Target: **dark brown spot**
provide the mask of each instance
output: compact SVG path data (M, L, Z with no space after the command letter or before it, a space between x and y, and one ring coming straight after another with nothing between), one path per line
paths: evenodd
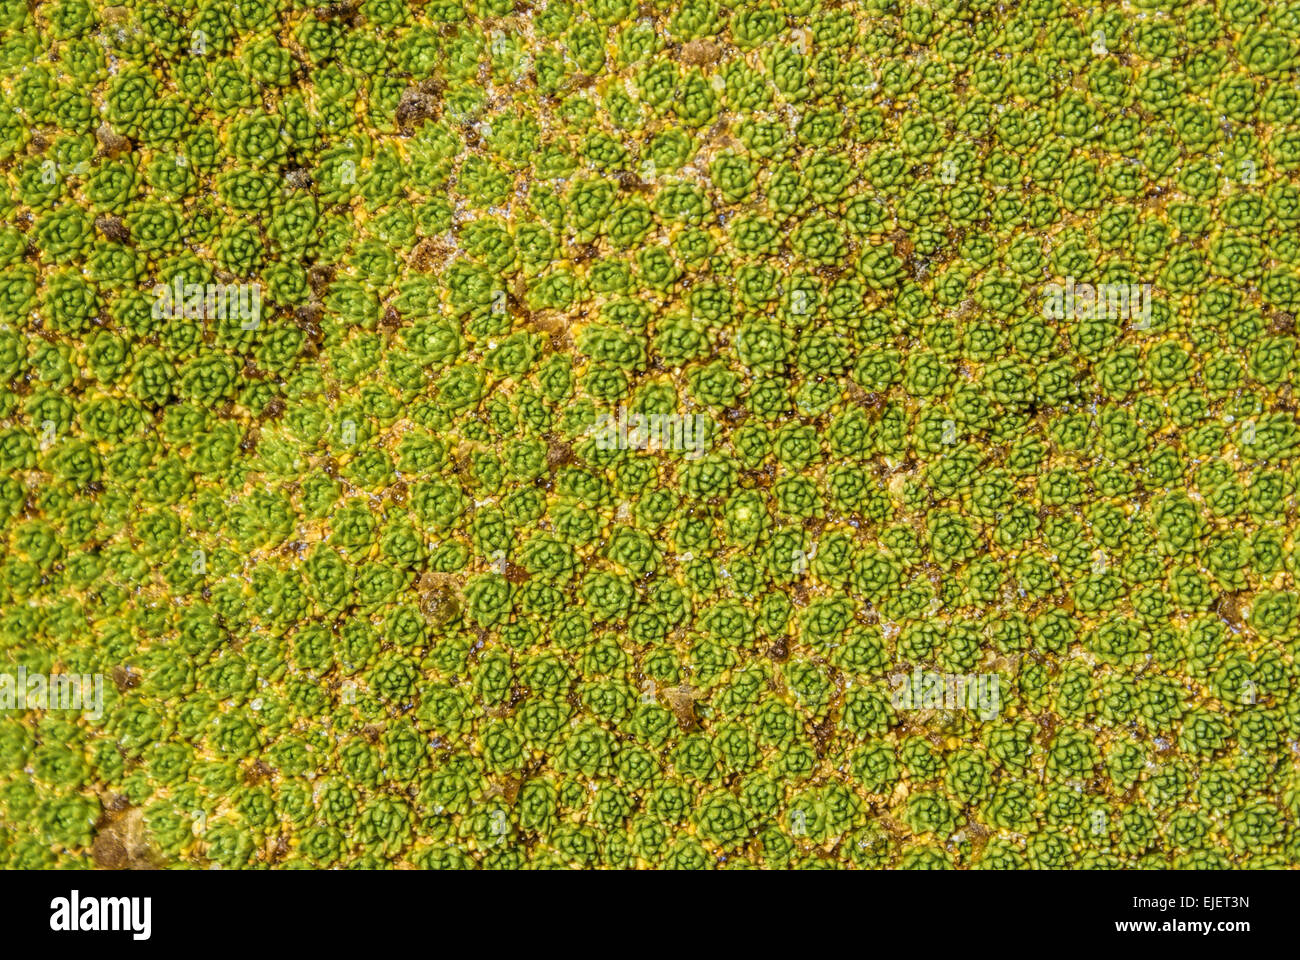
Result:
M822 722L813 727L813 735L815 752L818 757L824 756L829 742L834 733L834 725L829 714Z
M360 4L359 0L343 0L343 2L329 4L318 7L313 11L319 20L341 20L352 26L358 26Z
M308 283L315 297L319 298L334 278L335 271L333 266L321 264L314 264L308 270Z
M557 441L549 443L547 451L547 465L549 471L554 472L560 467L571 462L573 458L572 446L566 442Z
M247 784L252 785L257 785L272 778L274 771L266 762L258 758L246 773L245 778Z
M1213 608L1217 616L1224 622L1235 629L1240 630L1244 622L1239 607L1239 592L1224 592L1217 597Z
M123 693L127 690L138 686L141 681L140 676L133 673L128 668L118 665L113 667L110 673L112 679L119 692Z
M129 230L122 219L113 215L105 214L95 218L94 225L104 236L111 240L122 243L129 243L130 237Z
M434 80L428 80L406 88L402 94L395 112L395 120L399 126L405 127L415 122L430 119L436 119L439 113L440 99L438 95L441 83Z

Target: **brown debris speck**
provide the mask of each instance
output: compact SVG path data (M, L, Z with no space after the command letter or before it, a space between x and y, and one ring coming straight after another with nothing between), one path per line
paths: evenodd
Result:
M834 724L829 715L813 728L814 749L817 756L821 757L825 755L829 743L834 734Z
M395 112L395 119L398 125L404 127L415 122L430 119L436 119L439 113L439 91L442 83L431 79L412 86L403 91Z
M1216 598L1213 609L1219 618L1235 630L1240 630L1243 625L1244 621L1239 608L1239 600L1240 594L1235 592L1226 592L1221 594Z
M681 60L688 65L697 66L705 66L715 62L720 58L721 49L717 43L707 38L696 38L683 45L680 52Z
M246 782L250 785L256 785L270 779L274 775L274 770L264 761L258 758L246 773Z
M290 188L296 190L305 189L311 185L312 179L310 168L300 166L289 169L285 176L285 179Z
M556 441L549 444L547 451L547 468L552 472L572 461L573 457L572 446L568 443Z
M328 265L320 264L313 264L307 271L308 283L315 297L319 298L334 278L334 268Z
M126 244L130 239L129 229L121 218L110 214L105 214L95 218L94 225L107 239Z
M329 4L318 7L313 11L318 20L342 20L350 26L357 26L360 18L359 13L360 4L359 0L343 0L343 2Z

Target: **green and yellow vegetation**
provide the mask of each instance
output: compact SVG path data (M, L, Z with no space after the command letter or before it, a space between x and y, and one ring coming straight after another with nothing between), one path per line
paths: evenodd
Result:
M1300 633L1296 316L1300 306L1300 2L1011 0L361 0L319 6L296 0L0 0L0 672L103 674L103 712L0 710L0 866L815 868L1287 867L1300 863ZM703 451L597 444L592 426L618 413L707 416ZM997 710L899 704L896 678L918 670L996 682ZM1043 309L1048 284L1148 288L1143 314ZM260 310L157 310L158 285L256 287Z

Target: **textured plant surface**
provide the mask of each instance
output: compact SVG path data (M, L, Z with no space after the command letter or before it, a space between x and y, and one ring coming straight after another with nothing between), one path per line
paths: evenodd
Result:
M1300 862L1298 751L1296 313L1300 306L1300 4L1242 0L1122 3L776 0L365 0L361 3L0 1L0 672L104 674L103 716L56 710L0 710L0 866L228 867L1282 867ZM601 415L707 416L701 452L596 442ZM258 285L261 317L158 315L155 284ZM1048 285L1149 284L1149 312L1136 318L1043 307ZM898 677L921 671L995 683L997 709L900 702Z

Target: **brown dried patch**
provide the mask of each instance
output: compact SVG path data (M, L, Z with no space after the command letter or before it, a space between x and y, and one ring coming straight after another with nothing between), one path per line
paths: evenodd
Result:
M126 137L113 131L109 125L104 123L96 131L96 137L102 151L110 157L116 157L122 153L130 151L132 142Z
M768 654L769 658L776 662L783 662L788 658L789 654L788 639L785 637L780 637L769 647Z
M246 772L245 777L246 783L250 785L257 785L273 778L274 770L264 761L258 758Z
M315 299L320 299L328 286L334 279L335 269L332 265L320 264L314 264L308 269L307 276L308 283Z
M94 225L105 237L116 242L125 243L129 242L130 238L129 230L122 219L114 215L106 214L95 218Z
M445 240L440 238L427 237L421 240L412 251L410 258L410 266L421 272L439 272L444 269L447 263L455 252L455 248Z
M662 694L669 708L673 713L681 729L685 732L692 731L699 728L699 722L695 712L695 702L699 695L688 683L675 687L663 689Z
M395 112L395 120L399 126L404 127L412 123L424 120L437 118L439 111L441 82L430 79L406 88L402 94Z
M680 58L684 63L694 66L705 66L716 62L721 54L721 48L717 43L707 38L697 38L683 45L680 52Z
M619 171L615 176L619 183L621 189L628 192L648 192L653 189L651 185L642 180L634 173L630 171Z
M829 713L820 723L814 726L812 730L816 755L820 758L824 756L830 740L834 734L834 724Z
M490 796L498 796L504 799L507 804L514 805L523 781L520 777L507 776L498 781L491 782L488 794Z
M1224 592L1217 597L1213 607L1214 611L1219 618L1233 628L1238 630L1242 628L1245 623L1239 608L1240 592Z
M724 115L706 132L706 145L714 150L738 150L743 147L736 139L729 134L730 123L728 118ZM820 270L825 268L816 268Z
M895 255L904 262L905 266L909 264L914 254L914 242L906 231L900 229L886 236L888 240L892 241Z
M971 840L972 859L978 860L991 835L991 831L978 822L975 818L969 818L966 825L965 829Z
M360 0L343 0L343 2L329 4L318 7L313 11L319 20L342 20L350 26L358 26Z
M561 441L555 441L548 444L547 455L547 467L550 472L554 472L560 467L569 463L573 460L573 452L572 445Z
M323 303L317 302L310 302L296 308L293 315L295 322L310 335L319 333L319 322L324 313Z
M161 858L148 842L144 826L142 809L123 806L117 801L125 801L125 797L115 798L115 808L108 808L98 824L91 849L91 856L96 866L102 869L116 870L127 869L160 869Z
M1038 718L1041 729L1040 742L1046 746L1051 744L1059 722L1057 717L1049 710L1043 712Z

